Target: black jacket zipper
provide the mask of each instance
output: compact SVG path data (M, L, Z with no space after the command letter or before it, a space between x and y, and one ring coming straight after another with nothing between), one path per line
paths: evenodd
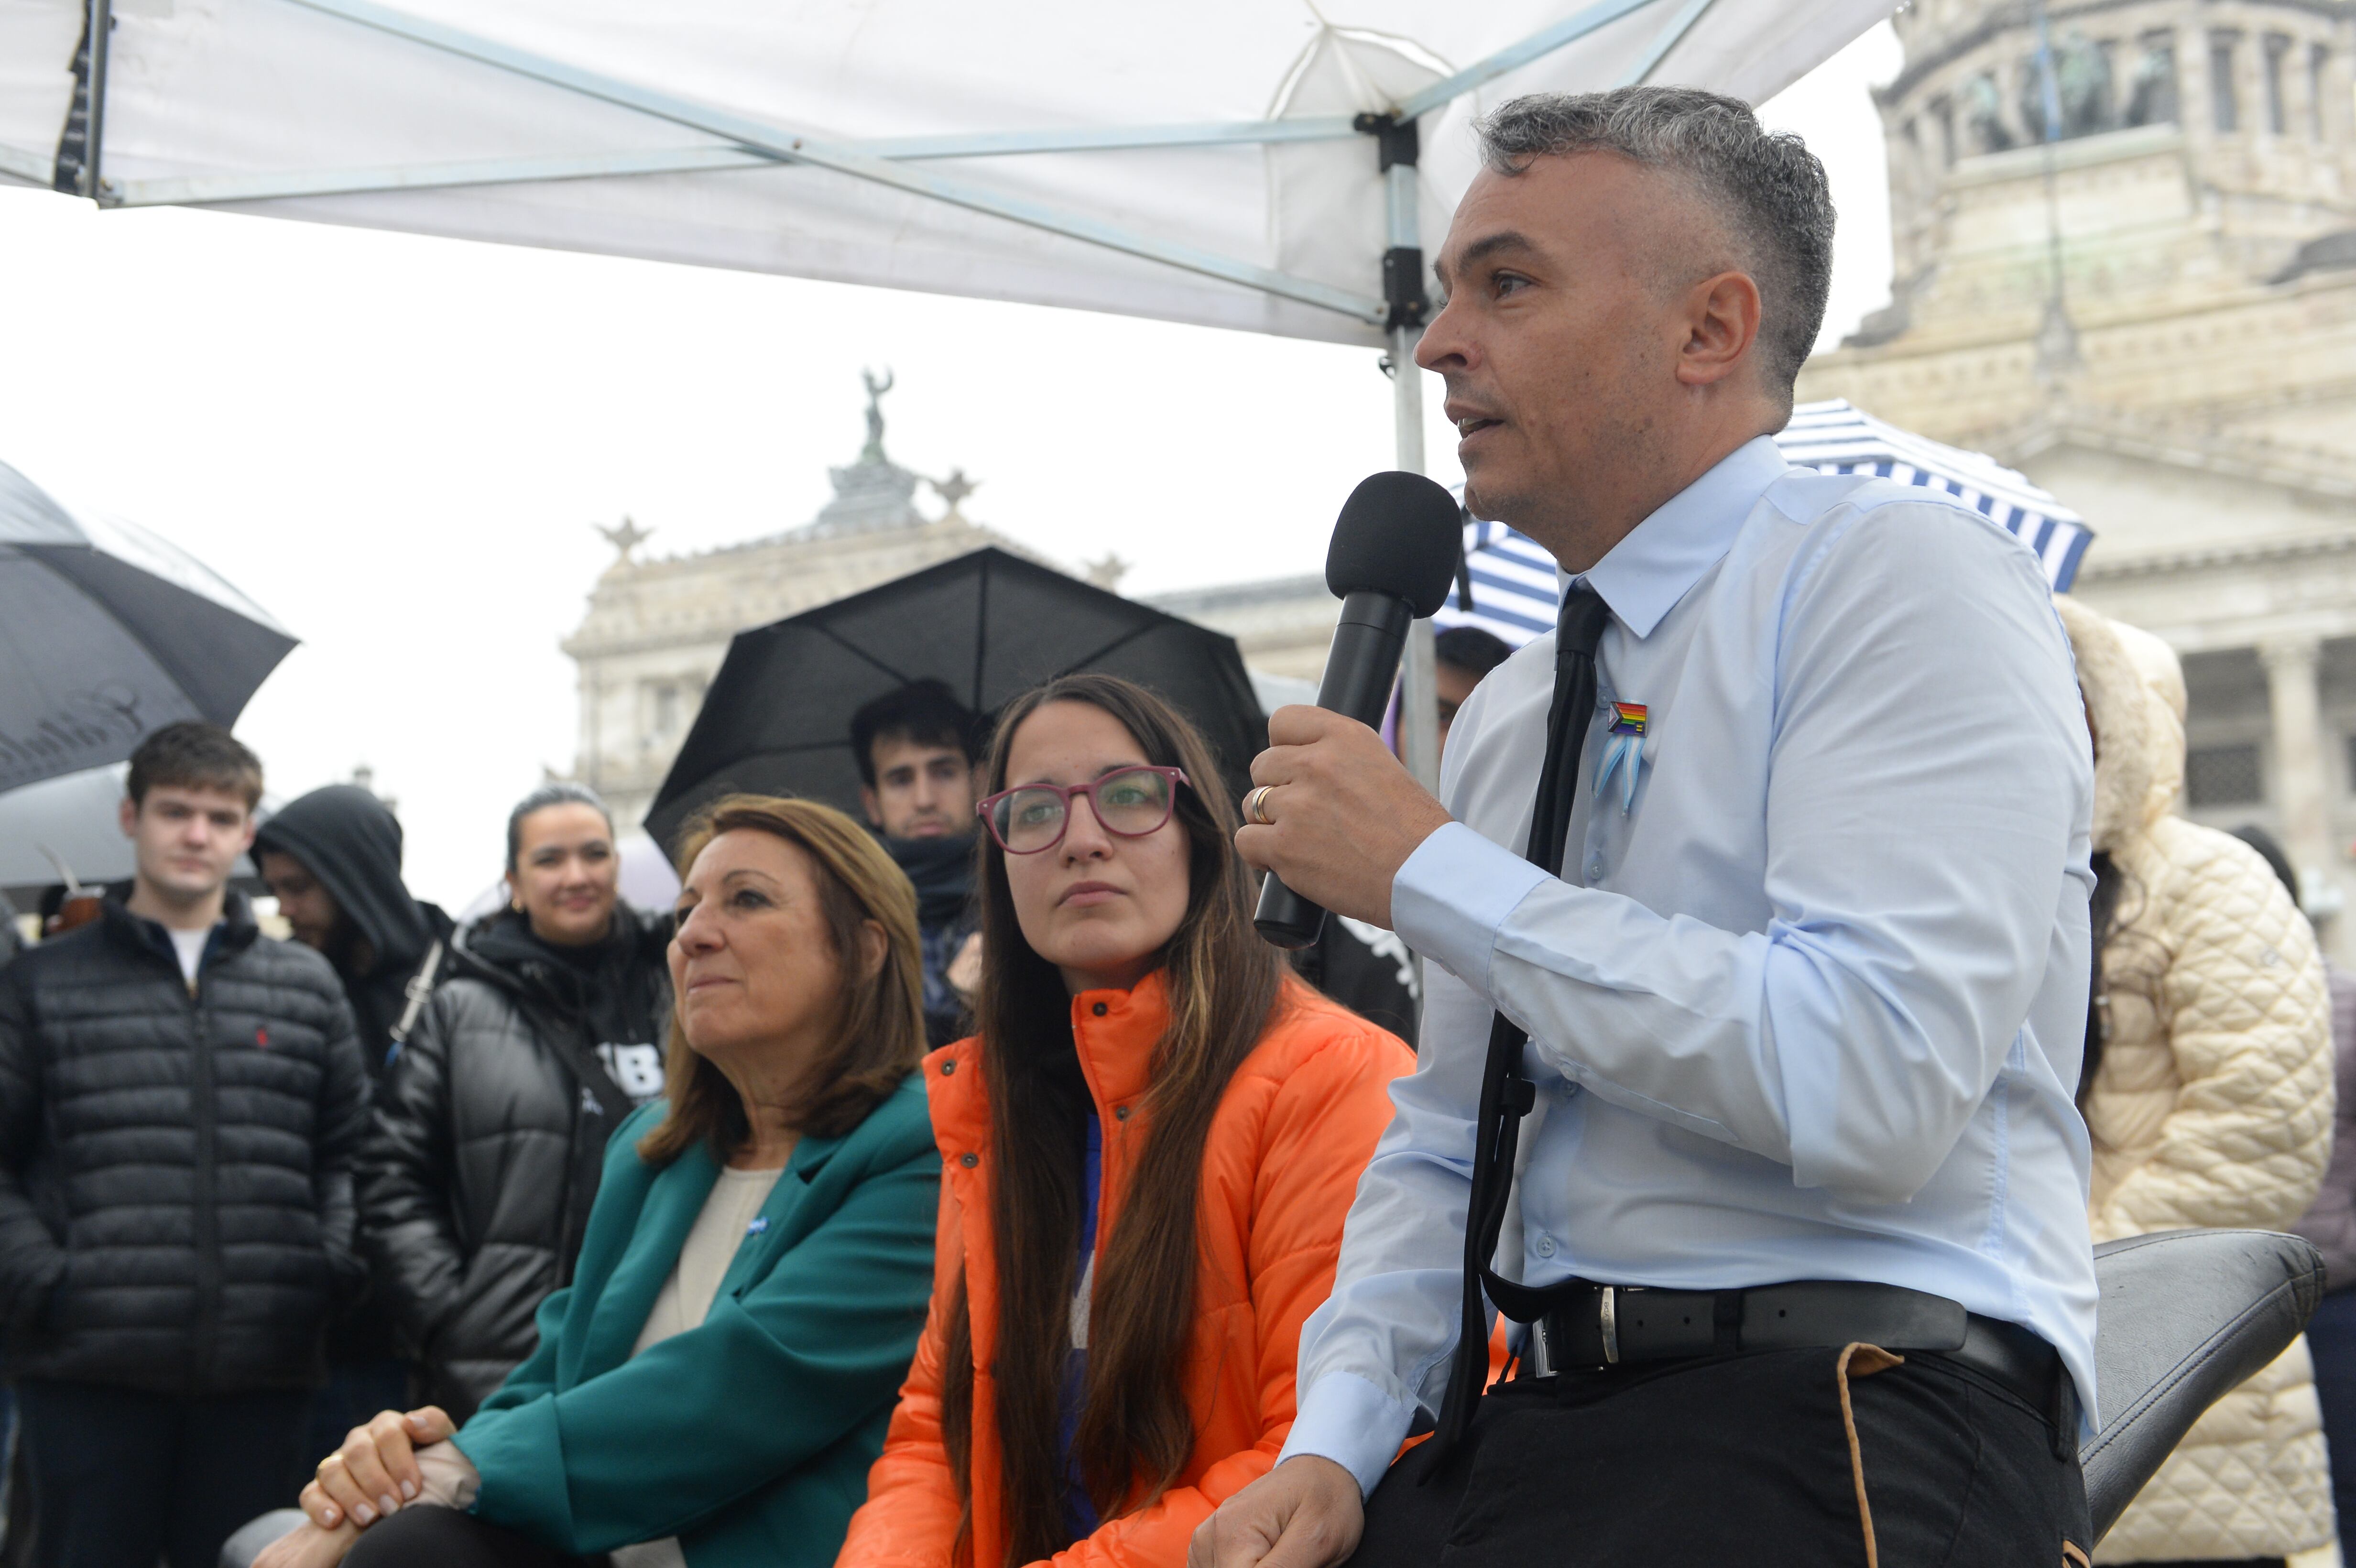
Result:
M221 1276L217 1197L217 1103L209 1009L206 1003L207 973L200 968L190 1001L195 1029L191 1061L191 1103L196 1157L192 1185L196 1279L196 1306L193 1351L189 1367L190 1392L201 1394L211 1391L217 1357L221 1306Z

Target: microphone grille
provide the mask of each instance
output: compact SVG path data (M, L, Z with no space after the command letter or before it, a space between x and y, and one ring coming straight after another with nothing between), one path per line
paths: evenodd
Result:
M1357 485L1344 505L1331 539L1326 566L1327 587L1336 597L1368 591L1409 601L1418 618L1430 617L1443 604L1457 571L1462 542L1461 513L1455 498L1441 485L1425 476L1401 470L1374 474Z

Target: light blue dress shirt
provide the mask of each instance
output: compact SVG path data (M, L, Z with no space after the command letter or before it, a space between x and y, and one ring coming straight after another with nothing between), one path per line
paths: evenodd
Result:
M2086 1214L2090 1144L2073 1103L2088 1003L2092 756L2070 650L2035 555L1983 517L1913 486L1791 468L1765 437L1739 449L1643 522L1583 577L1611 608L1561 880L1523 859L1552 688L1555 638L1541 636L1482 681L1452 727L1441 794L1453 817L1400 868L1392 892L1397 932L1431 962L1418 1071L1394 1086L1396 1112L1351 1208L1334 1293L1303 1329L1300 1413L1282 1454L1331 1457L1371 1490L1420 1410L1436 1414L1455 1337L1478 1093L1493 1006L1529 1031L1523 1070L1539 1090L1516 1190L1521 1235L1500 1245L1501 1271L1539 1285L1575 1275L1604 1283L1708 1290L1809 1278L1878 1281L1930 1292L2031 1328L2058 1348L2091 1412L2095 1288ZM1647 727L1633 805L1615 779L1597 796L1613 699L1647 705Z

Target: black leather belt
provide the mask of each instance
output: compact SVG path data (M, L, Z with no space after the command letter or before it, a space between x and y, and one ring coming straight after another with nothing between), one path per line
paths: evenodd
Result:
M2039 1410L2062 1416L2067 1396L2056 1350L2026 1328L1968 1313L1958 1302L1902 1287L1871 1283L1808 1281L1712 1292L1605 1285L1575 1279L1548 1288L1549 1308L1533 1324L1519 1377L1547 1378L1560 1371L1785 1349L1837 1347L1859 1341L1894 1351L1932 1351L1993 1380Z

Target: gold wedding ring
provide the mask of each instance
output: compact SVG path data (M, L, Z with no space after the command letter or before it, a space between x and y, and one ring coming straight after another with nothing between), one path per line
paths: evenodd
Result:
M1260 826L1273 826L1273 819L1267 814L1266 802L1273 785L1259 785L1248 792L1243 802L1244 816L1250 824Z

